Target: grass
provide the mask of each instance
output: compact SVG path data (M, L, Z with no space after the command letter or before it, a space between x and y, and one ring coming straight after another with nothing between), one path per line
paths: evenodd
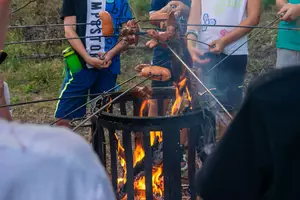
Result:
M1 70L3 71L10 88L13 103L57 97L60 89L63 78L63 60L59 58L44 60L24 60L15 58L14 56L35 55L35 53L44 54L54 53L59 54L67 45L66 41L53 43L41 44L9 45L6 49L10 56L3 66L1 64ZM250 51L249 62L246 79L248 83L260 74L269 70L274 64L276 53L275 45L276 31L272 30L266 30L266 33L260 35L251 41L249 47ZM27 8L29 10L22 10L13 17L12 24L42 24L47 22L52 23L62 23L59 19L57 9L61 6L57 2L47 1L39 1L39 7L35 3ZM47 123L52 121L56 102L15 107L14 114L15 119L24 122ZM140 63L149 63L151 59L152 54L151 50L139 49L134 50L129 50L121 55L122 73L118 79L119 83L134 75L134 67ZM12 41L28 39L55 38L61 37L63 34L61 29L50 30L49 28L36 30L27 29L23 30L10 30L8 40ZM150 0L142 1L131 0L130 3L139 19L145 19L149 10ZM276 12L272 11L264 11L261 21L262 26L266 24L274 18ZM270 5L274 1L265 0L264 5ZM45 7L50 8L51 13L42 9ZM33 15L39 15L44 17L33 18ZM21 6L24 1L19 0Z

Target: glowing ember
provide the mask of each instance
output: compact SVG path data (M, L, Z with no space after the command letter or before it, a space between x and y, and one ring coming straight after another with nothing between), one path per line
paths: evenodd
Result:
M133 159L134 161L133 166L137 166L135 165L144 158L145 154L145 153L141 144L137 144L134 152Z

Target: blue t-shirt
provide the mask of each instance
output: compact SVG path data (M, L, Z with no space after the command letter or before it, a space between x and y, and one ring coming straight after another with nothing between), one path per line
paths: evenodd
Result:
M90 56L95 57L99 55L97 53L102 51L106 52L110 50L116 43L118 41L118 37L101 37L102 33L101 25L101 21L99 18L99 12L104 11L109 12L113 19L114 27L114 34L119 34L119 27L124 23L130 20L132 16L129 5L127 0L64 0L61 13L61 18L69 16L76 16L77 23L87 23L87 25L77 25L76 31L79 37L88 37L86 38L80 38ZM112 60L112 63L109 69L113 74L120 74L120 55L116 55ZM82 65L86 66L86 64L80 56L80 58Z
M153 65L157 65L170 68L169 67L171 66L172 52L171 52L167 49L160 46L157 46L154 50L153 61ZM151 3L150 12L157 11L158 11L168 4L171 1L169 0L152 0ZM186 63L188 64L192 64L188 62L190 61L190 59L189 54L186 48L184 46L184 52L185 56L184 60L189 63ZM191 3L191 1L189 0L179 0L182 2L186 5L190 7ZM184 34L186 31L186 27L181 27L181 34ZM182 20L185 21L186 19Z

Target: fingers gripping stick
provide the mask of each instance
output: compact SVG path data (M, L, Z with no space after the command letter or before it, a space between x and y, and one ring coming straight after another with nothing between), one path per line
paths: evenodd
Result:
M165 23L166 27L166 31L162 32L159 32L155 30L151 30L151 29L147 31L148 35L153 39L147 42L146 45L147 46L150 48L152 48L158 45L159 43L164 44L168 41L179 39L180 34L179 33L177 27L178 25L175 18L174 13L174 12L169 13L171 14L167 14L168 17Z

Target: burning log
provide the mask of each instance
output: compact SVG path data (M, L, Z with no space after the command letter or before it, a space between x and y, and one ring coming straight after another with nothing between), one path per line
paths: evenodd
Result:
M152 151L152 158L154 166L159 167L157 166L161 166L163 159L163 150L162 152L163 146L163 142L159 142L159 137L156 137L154 143L151 147ZM144 157L138 162L137 162L133 169L133 172L134 180L138 180L145 176L144 165L145 159ZM126 189L127 183L121 183L123 184L119 184L119 189L118 193L119 199L123 199L126 195Z

